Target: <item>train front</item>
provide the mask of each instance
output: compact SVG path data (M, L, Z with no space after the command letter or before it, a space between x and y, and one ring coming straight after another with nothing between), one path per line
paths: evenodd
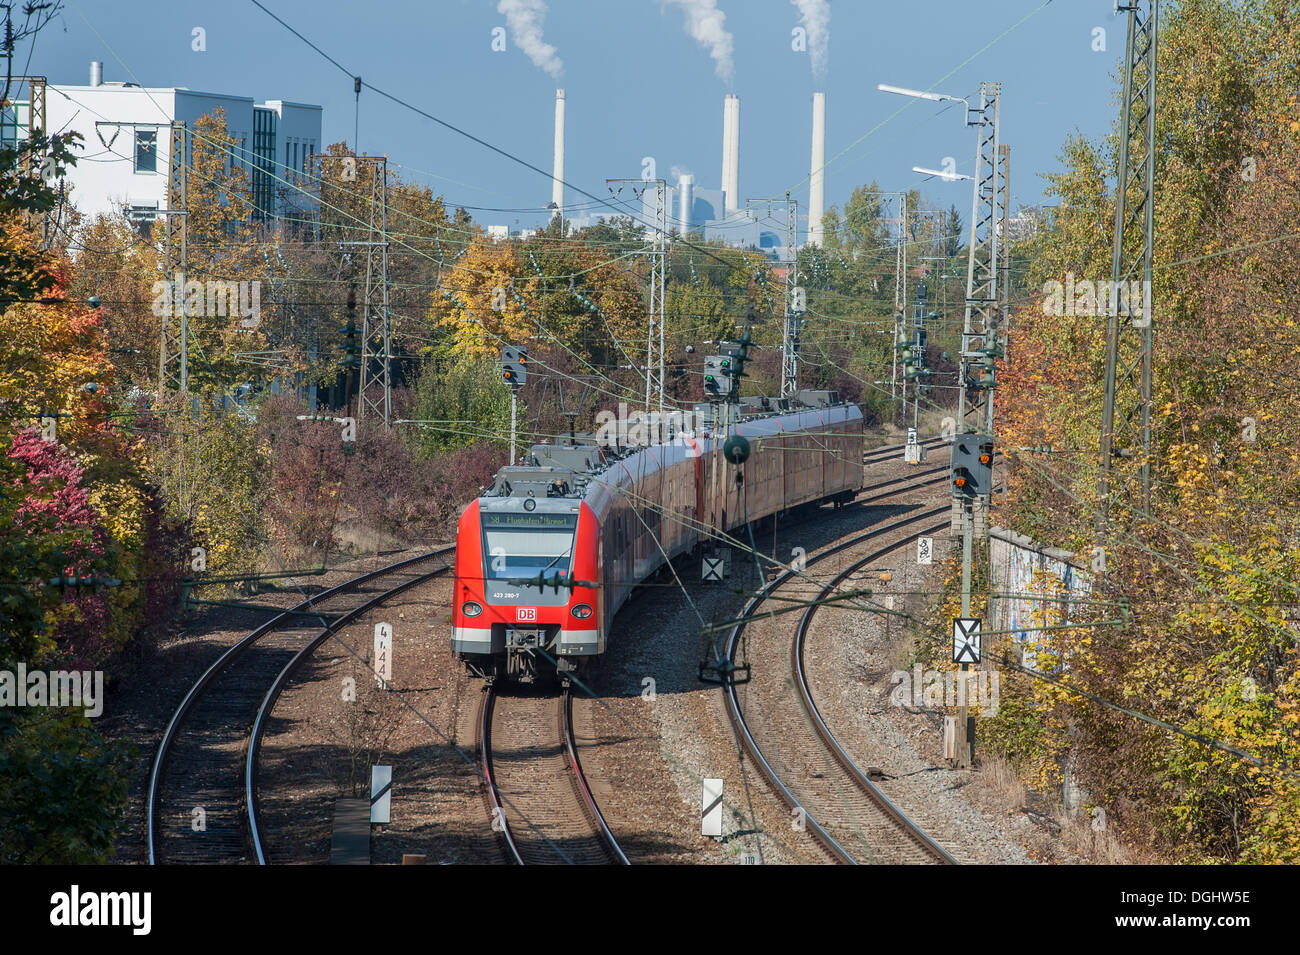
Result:
M540 676L558 672L561 679L578 671L580 661L603 653L605 644L598 522L590 507L577 497L492 497L478 497L462 514L458 528L455 565L452 648L470 672L490 680L501 678L518 682L533 682Z

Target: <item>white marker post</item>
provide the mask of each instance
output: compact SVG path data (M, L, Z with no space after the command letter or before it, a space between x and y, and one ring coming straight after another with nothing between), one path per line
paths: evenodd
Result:
M928 565L932 564L933 552L933 539L928 537L921 537L917 539L917 560L919 565Z
M371 798L370 802L371 808L370 820L372 824L386 824L390 822L392 778L392 766L374 765L372 769Z
M702 836L721 837L723 833L722 797L723 791L723 780L706 778L703 781L702 806Z
M918 441L917 428L909 428L905 448L905 462L911 464L918 464L923 462L925 458L924 451Z
M374 667L377 677L377 684L380 689L387 689L387 683L392 677L392 625L387 623L376 623L374 631Z

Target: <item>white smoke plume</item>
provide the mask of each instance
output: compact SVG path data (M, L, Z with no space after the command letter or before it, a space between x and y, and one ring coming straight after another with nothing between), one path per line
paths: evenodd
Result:
M800 21L807 33L808 48L813 74L819 80L825 77L828 57L830 8L828 0L791 0L792 5L796 7L801 14Z
M725 14L718 9L716 0L665 0L665 2L681 7L685 14L687 31L701 47L706 48L714 61L716 74L729 85L734 77L733 35L724 28Z
M556 53L556 48L542 40L542 22L548 10L545 0L499 0L497 11L506 17L512 39L537 67L541 68L551 76L558 79L563 69L563 63Z

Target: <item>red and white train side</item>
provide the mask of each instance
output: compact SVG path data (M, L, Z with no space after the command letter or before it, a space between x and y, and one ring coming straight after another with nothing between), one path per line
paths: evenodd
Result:
M593 444L536 445L530 453L528 466L502 468L489 492L469 504L459 520L455 561L452 649L474 674L528 681L549 669L576 673L580 662L603 654L615 614L637 586L669 560L714 540L717 533L806 504L849 501L863 485L861 412L854 404L836 404L741 419L724 433L703 428L668 441L617 454ZM738 486L735 467L721 457L725 438L732 433L747 438L751 451ZM564 586L537 585L558 576L568 581Z

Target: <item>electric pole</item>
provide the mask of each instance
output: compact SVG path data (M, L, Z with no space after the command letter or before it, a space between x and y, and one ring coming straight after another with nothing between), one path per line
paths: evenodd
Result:
M160 401L166 388L175 386L183 397L188 392L188 319L185 294L187 264L188 204L188 132L185 122L172 122L170 128L164 268L165 280L173 282L171 308L162 310L160 338L158 396Z
M987 536L993 454L992 431L992 401L998 317L1004 304L998 281L1005 267L998 246L1005 228L1003 203L1007 190L1002 163L1004 155L999 139L1000 83L982 82L978 110L967 106L967 124L977 128L977 144L969 236L968 269L958 383L958 408L951 454L953 505L951 525L962 537L961 612L963 621L970 618L975 538ZM958 721L958 766L974 764L974 718L963 703ZM961 678L967 690L968 667L963 661Z
M662 413L665 409L664 387L665 379L664 353L665 349L666 301L666 265L668 225L667 182L663 179L644 180L640 179L606 179L607 186L614 195L613 183L642 183L642 191L632 190L638 201L651 184L655 189L655 212L652 247L650 253L651 265L649 315L647 334L645 410L649 413L654 392L658 392L658 410Z
M804 294L798 283L798 264L796 244L797 210L797 201L786 192L786 239L787 259L786 264L783 341L783 366L781 392L782 397L795 398L798 392L798 372L801 329L806 304L803 298Z
M999 249L1001 217L1002 179L999 144L999 117L1000 83L984 81L981 85L978 109L968 109L967 124L977 127L976 171L969 228L968 270L958 385L958 411L955 430L957 435L982 432L989 433L986 408L995 382L993 367L996 354L995 339L999 304L998 278L1001 267ZM987 514L979 502L964 503L959 500L954 502L951 525L955 532L966 526L961 511L973 506L972 523L974 533L982 535L987 531Z
M904 402L903 413L905 421L906 415L906 381L898 381L898 363L899 351L906 340L905 313L907 302L907 197L904 192L899 199L900 225L896 247L895 278L895 316L893 358L893 382L897 383L898 394Z
M747 208L756 203L767 203L770 218L772 203L785 203L786 246L784 291L783 318L781 397L794 398L798 392L798 373L800 342L803 317L806 311L805 293L798 283L798 267L796 241L798 203L787 190L783 198L747 199Z
M1110 291L1107 312L1107 341L1098 484L1099 503L1097 529L1099 541L1104 541L1114 503L1145 514L1150 508L1151 420L1153 333L1151 319L1154 232L1154 190L1158 14L1158 0L1134 0L1117 8L1128 13ZM1121 322L1119 289L1123 289L1130 321ZM1140 306L1130 291L1139 278L1142 284Z
M1006 354L1005 343L1008 330L1010 303L1010 250L1009 221L1010 191L1009 146L999 142L999 216L997 229L999 238L998 255L997 307L994 313L983 364L988 375L994 376L996 360ZM994 434L994 388L987 388L985 431L989 434Z
M391 381L391 337L389 301L387 220L387 157L356 157L359 162L363 160L370 166L371 176L369 204L366 274L363 296L362 362L358 398L358 417L361 421L372 415L382 420L385 431L391 427L392 408Z

